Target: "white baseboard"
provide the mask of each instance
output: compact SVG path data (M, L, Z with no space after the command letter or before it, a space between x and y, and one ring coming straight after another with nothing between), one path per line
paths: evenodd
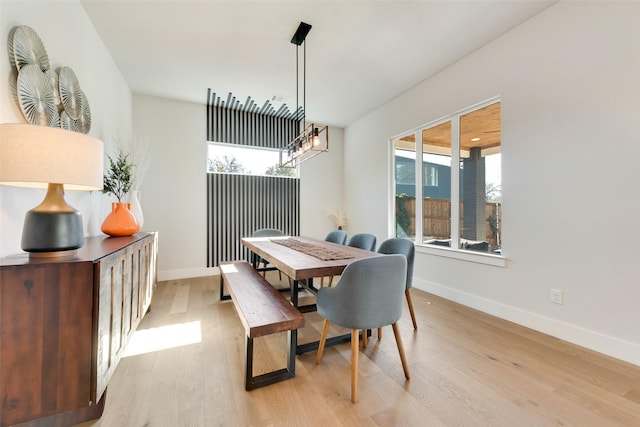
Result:
M212 268L200 268L190 269L170 270L158 271L158 281L176 280L183 279L198 277L211 276L218 274L218 270L217 266Z
M420 279L414 278L413 286L417 288L441 297L538 331L589 349L636 365L640 366L640 345L613 337L581 327L538 314L510 306L465 292Z

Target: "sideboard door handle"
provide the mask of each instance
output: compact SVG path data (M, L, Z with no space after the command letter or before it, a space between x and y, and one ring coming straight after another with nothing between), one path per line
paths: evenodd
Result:
M33 288L33 282L30 280L26 280L23 284L23 286L27 289L28 293L29 298L30 297L30 293L32 288Z

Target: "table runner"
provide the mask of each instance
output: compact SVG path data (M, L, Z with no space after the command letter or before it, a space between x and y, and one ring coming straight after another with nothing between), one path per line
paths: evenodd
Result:
M271 241L289 248L315 257L324 261L346 259L354 258L354 256L346 252L329 248L305 242L303 242L293 238L289 238L285 239L272 239Z

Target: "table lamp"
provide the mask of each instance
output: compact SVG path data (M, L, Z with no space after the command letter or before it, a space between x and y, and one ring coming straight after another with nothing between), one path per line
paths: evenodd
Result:
M32 256L63 256L72 254L84 244L83 225L81 214L64 200L64 190L101 190L103 182L103 143L99 140L81 133L45 126L25 124L0 124L0 184L14 186L32 188L47 188L47 193L42 203L26 213L23 229L21 247Z

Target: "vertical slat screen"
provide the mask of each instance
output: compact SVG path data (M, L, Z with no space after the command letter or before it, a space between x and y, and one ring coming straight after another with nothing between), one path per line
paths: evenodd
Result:
M256 229L265 228L276 228L288 235L299 235L300 187L298 178L207 173L207 267L215 267L222 261L242 259L250 260L248 251L241 245L241 238L251 236ZM299 125L304 113L301 107L296 112L290 112L285 105L276 110L267 100L260 108L249 96L243 105L230 93L225 101L209 89L207 96L207 140L211 141L279 149L285 146L299 134Z
M300 122L304 114L302 107L292 113L285 104L276 109L267 101L260 108L249 96L243 105L231 93L225 101L209 89L207 97L207 140L211 141L279 149L285 146L300 133Z
M221 261L243 259L250 260L248 252L241 244L240 238L251 236L254 230L262 228L278 228L287 235L299 235L299 180L291 178L209 173L207 177L208 209L208 245L207 267L217 266Z

